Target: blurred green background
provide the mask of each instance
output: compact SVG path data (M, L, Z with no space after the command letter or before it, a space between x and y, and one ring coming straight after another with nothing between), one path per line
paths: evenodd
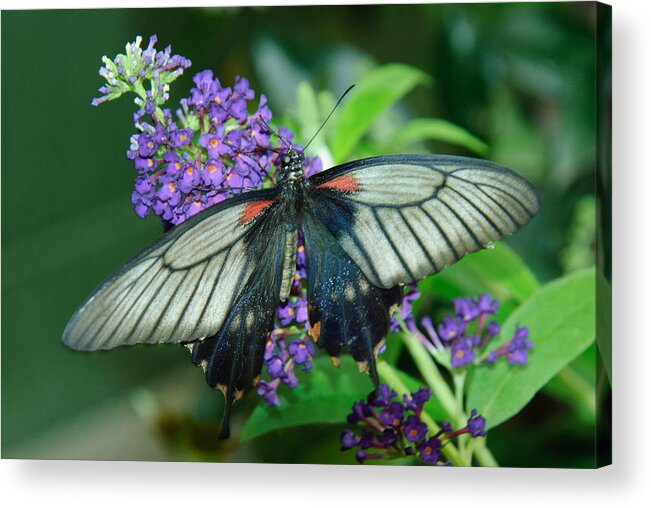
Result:
M2 11L2 457L7 457L324 462L350 461L337 450L340 427L302 428L292 432L269 434L240 447L214 441L215 419L221 410L221 396L209 389L181 347L138 347L86 355L65 350L59 339L68 318L98 283L162 233L158 218L137 219L129 202L134 172L126 157L134 108L129 98L95 108L89 104L102 82L97 73L103 55L116 56L134 36L157 34L161 48L170 43L174 52L190 58L194 65L172 87L171 105L188 95L193 74L209 67L227 85L238 74L249 78L254 89L267 95L275 115L292 114L298 82L305 81L338 94L376 64L398 62L417 67L433 78L430 85L417 87L391 114L398 118L435 117L456 123L487 143L486 157L525 174L543 191L545 205L539 217L509 242L543 282L594 262L595 74L595 26L594 3L532 4L299 7L198 9L23 11ZM491 447L501 465L585 467L594 463L594 416L583 412L553 382L522 413L490 433ZM565 372L588 389L594 386L594 349L589 349ZM449 144L431 143L428 151L473 155ZM258 399L252 394L234 417L243 417ZM383 124L379 121L372 135L383 137Z

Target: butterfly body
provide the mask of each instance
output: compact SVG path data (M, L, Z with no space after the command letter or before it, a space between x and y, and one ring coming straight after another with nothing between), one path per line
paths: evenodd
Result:
M537 190L519 175L494 163L460 157L421 155L398 155L375 157L347 163L309 177L304 177L302 153L291 150L282 157L274 188L240 194L204 211L171 230L101 285L74 314L63 333L63 342L74 349L94 350L139 343L184 343L192 352L192 361L203 368L209 385L225 393L227 405L221 437L228 435L228 417L232 403L257 384L262 367L265 345L274 324L276 305L289 297L296 266L298 239L301 231L306 252L309 335L332 357L336 366L343 351L348 351L378 386L375 357L389 329L389 310L401 301L402 285L436 273L468 253L484 248L489 242L507 236L526 224L542 204Z

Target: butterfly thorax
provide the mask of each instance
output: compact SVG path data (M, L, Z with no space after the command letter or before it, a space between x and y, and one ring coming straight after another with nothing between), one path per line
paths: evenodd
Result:
M303 198L307 189L307 185L304 173L304 162L303 153L291 150L288 153L281 156L281 166L276 179L276 185L280 190L283 202L287 204L291 204L299 210L304 200Z

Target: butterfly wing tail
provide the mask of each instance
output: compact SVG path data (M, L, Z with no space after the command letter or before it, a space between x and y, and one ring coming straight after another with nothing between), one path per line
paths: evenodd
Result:
M214 336L192 344L192 362L204 369L208 385L223 392L226 400L226 407L220 432L220 438L226 438L229 434L229 419L232 405L243 397L248 390L257 385L262 367L266 340L273 325L275 299L271 290L262 283L257 283L244 289L231 311L224 325L218 333Z

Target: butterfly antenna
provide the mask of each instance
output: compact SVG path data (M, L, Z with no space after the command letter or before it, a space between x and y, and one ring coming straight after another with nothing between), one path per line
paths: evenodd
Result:
M281 140L286 146L288 150L291 150L292 146L290 142L283 136L281 135L270 126L266 121L262 119L258 119L258 123L259 122L268 130L277 136L279 140Z
M349 86L347 90L343 93L324 121L316 132L305 146L303 149L303 153L317 136L323 128L335 111L346 95L354 88L355 84Z

